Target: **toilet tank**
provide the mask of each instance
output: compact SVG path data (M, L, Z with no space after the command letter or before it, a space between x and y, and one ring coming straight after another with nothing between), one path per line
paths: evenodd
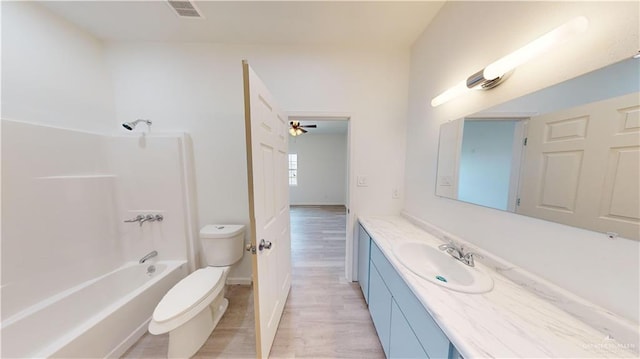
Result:
M228 266L234 264L242 258L244 251L244 225L206 225L200 231L200 239L204 255L208 265L213 266Z

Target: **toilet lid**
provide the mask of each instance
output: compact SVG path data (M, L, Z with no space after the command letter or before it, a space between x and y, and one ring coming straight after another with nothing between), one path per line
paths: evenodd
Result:
M155 309L153 313L153 319L157 322L164 322L182 314L195 306L199 303L209 294L220 285L224 285L224 283L219 283L223 273L224 269L220 267L207 267L196 271L180 281L171 289L167 292Z

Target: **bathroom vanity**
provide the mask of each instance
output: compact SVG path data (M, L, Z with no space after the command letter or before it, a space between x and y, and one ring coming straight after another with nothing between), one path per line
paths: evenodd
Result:
M608 358L637 357L637 343L623 343L584 323L552 303L552 298L544 298L535 294L520 284L515 283L493 269L476 262L478 269L489 275L493 281L493 288L483 293L468 293L457 291L424 279L407 268L394 253L394 249L405 242L420 242L436 247L444 242L438 238L401 217L360 217L359 221L358 278L375 327L387 358L408 358L543 357L597 357Z

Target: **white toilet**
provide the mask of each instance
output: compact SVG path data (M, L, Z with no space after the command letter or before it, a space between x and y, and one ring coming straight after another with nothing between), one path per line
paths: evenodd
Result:
M168 358L188 358L194 355L205 342L221 318L228 306L228 301L224 296L224 291L226 279L230 266L240 260L244 252L244 225L207 225L200 230L200 238L203 251L208 267L197 270L179 282L167 292L155 309L149 327L149 333L158 335L169 332Z

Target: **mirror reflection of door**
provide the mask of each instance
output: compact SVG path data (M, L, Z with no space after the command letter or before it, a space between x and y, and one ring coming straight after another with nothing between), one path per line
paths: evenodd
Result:
M640 240L640 127L640 67L636 58L630 58L535 92L480 111L465 118L441 124L435 195L508 211L603 233L610 237L612 232L624 238ZM497 124L483 125L480 121L513 117L524 118L527 146L519 147L514 134L512 166L516 165L516 159L521 158L520 175L516 180L517 171L512 171L506 196L506 152L511 132ZM500 131L508 135L502 140L495 139ZM482 126L494 126L492 131ZM515 154L518 149L524 150L521 154Z
M640 98L638 92L627 95L576 107L569 109L531 118L526 149L526 164L523 169L523 178L518 213L602 232L612 231L627 238L637 238L640 218L640 189L639 182L640 160Z

